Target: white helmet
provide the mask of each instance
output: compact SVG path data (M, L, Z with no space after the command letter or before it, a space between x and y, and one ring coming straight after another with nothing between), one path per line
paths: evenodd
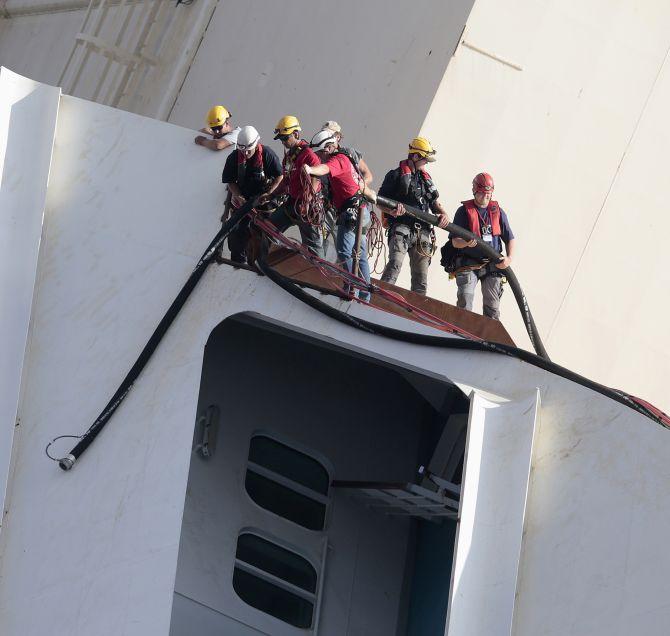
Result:
M257 130L253 126L247 125L241 128L237 138L237 148L242 151L253 150L260 140L260 136Z
M310 143L310 147L316 151L323 151L327 145L332 143L337 145L337 139L336 135L333 131L329 129L325 129L318 132L313 136Z
M338 122L332 120L328 120L322 125L321 130L330 130L336 133L337 133L341 134L342 130L341 127Z

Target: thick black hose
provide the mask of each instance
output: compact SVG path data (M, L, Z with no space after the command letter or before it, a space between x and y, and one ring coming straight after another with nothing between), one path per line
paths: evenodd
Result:
M280 274L267 263L268 243L267 238L263 237L260 257L257 262L260 269L267 277L293 296L318 311L342 323L370 334L377 335L412 344L424 345L450 349L478 351L505 355L513 357L599 393L624 405L651 419L665 428L668 428L665 422L654 413L624 393L602 385L552 362L548 359L516 347L492 342L470 340L457 337L434 336L425 334L404 331L369 322L363 319L354 317L333 307L307 292L294 282Z
M130 391L133 385L174 320L212 261L217 251L227 237L243 218L247 216L253 209L257 200L255 199L247 202L234 213L222 226L201 257L188 279L152 334L139 356L112 397L97 418L72 449L69 454L59 460L59 466L64 470L69 470L82 453L87 449L101 431Z
M537 354L546 360L550 359L540 337L525 295L515 274L511 267L507 267L505 270L501 270L505 275L515 298L523 319L525 327L532 345ZM477 247L483 256L495 262L501 261L503 256L484 241L466 229L453 223L449 223L445 229L456 236L468 241L477 240ZM438 219L435 215L415 207L403 204L406 212L417 219L434 226L438 226ZM393 209L399 205L397 201L377 195L377 203L382 206Z

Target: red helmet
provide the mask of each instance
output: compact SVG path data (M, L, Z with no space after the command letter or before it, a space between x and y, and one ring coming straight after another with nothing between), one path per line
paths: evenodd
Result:
M478 173L474 178L472 183L473 187L473 193L482 192L489 192L494 190L494 183L493 179L490 174L486 173Z

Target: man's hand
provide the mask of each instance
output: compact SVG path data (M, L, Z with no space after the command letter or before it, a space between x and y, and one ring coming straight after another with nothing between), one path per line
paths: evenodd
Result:
M373 204L376 204L377 200L377 193L366 185L365 185L362 192L363 197Z
M499 269L506 269L511 263L511 257L507 256L505 256L501 261L495 264L495 266Z
M405 212L405 209L402 203L398 203L396 208L384 208L384 212L388 215L394 217L402 216Z
M305 164L304 164L302 169L305 175L309 176L310 174L311 176L311 169L309 165Z
M450 222L449 216L445 213L442 213L438 215L438 227L444 229Z
M477 241L474 239L468 241L459 237L452 237L451 241L454 247L458 249L463 249L468 247L472 248L477 246Z
M198 145L203 145L203 143L206 139L206 137L199 135L200 136L196 136L194 140L194 143Z

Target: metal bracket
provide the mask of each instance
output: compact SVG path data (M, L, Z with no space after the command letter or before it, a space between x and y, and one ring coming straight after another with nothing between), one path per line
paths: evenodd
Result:
M220 414L220 408L216 405L209 405L204 413L196 421L196 434L200 441L194 446L193 450L201 455L205 459L211 458L214 454Z

